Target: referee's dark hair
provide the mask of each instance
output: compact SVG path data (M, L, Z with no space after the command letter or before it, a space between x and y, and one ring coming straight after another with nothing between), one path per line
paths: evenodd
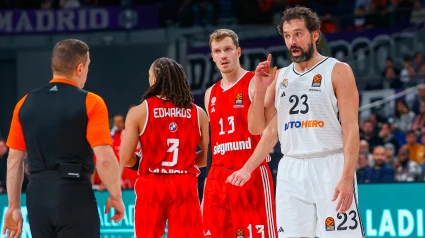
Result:
M82 41L75 39L68 39L61 41L56 44L53 50L51 61L51 66L54 73L59 73L67 76L72 75L73 72L78 65L81 64L85 65L87 61L88 54L89 48L87 44Z

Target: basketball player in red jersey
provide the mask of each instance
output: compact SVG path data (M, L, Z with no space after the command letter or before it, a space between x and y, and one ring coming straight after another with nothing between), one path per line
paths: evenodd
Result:
M138 170L139 177L136 182L135 189L136 194L135 215L135 237L152 238L158 238L163 236L166 223L168 219L168 238L196 238L203 237L202 220L197 187L197 177L200 172L198 167L205 167L209 141L207 113L194 104L187 78L181 65L169 58L159 58L151 66L149 72L149 81L150 87L145 94L141 104L130 109L126 119L126 131L122 140L120 153L121 159L121 166L131 167ZM134 155L134 151L139 140L141 145L141 157L140 162ZM196 152L198 145L202 151Z
M253 94L254 85L252 85L254 73L245 70L240 66L239 59L241 52L237 35L232 30L220 29L213 32L210 38L211 55L221 73L223 78L206 91L205 98L205 105L210 119L212 152L212 164L207 178L204 192L203 209L204 237L225 238L231 237L276 238L277 234L275 223L275 218L273 182L266 158L260 166L252 172L252 178L242 187L226 183L226 179L235 171L239 170L251 156L260 140L260 136L249 134L247 117Z

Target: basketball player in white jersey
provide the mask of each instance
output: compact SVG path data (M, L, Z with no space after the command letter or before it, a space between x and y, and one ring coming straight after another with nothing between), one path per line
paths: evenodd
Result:
M355 169L359 148L358 106L359 98L354 76L350 66L333 58L323 56L318 53L316 47L320 37L320 22L317 15L306 7L293 7L284 11L281 23L278 28L291 54L293 63L277 71L275 66L270 74L270 54L266 62L259 63L255 73L255 94L249 113L249 129L252 134L260 134L269 125L252 156L241 169L229 176L228 181L241 187L250 177L250 173L273 147L279 138L281 145L281 151L284 156L279 163L277 179L276 202L277 226L279 237L297 237L356 238L365 236L357 205L357 183L355 179Z

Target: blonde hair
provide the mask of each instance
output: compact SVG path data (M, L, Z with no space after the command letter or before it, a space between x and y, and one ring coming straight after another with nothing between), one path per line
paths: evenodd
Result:
M237 49L238 47L239 49L239 43L237 34L233 31L229 29L216 29L210 36L210 38L209 45L211 49L211 43L214 41L220 41L226 38L226 37L230 37Z

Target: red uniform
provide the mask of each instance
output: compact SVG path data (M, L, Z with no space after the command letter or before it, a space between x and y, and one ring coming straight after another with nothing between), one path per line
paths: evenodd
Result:
M248 72L230 88L224 90L221 86L221 79L212 88L208 104L208 112L210 119L212 154L212 166L209 172L204 193L203 217L205 237L223 238L232 237L240 238L244 237L257 238L277 238L277 233L275 219L274 187L270 170L265 160L261 166L252 172L250 180L243 187L237 187L225 182L228 176L240 169L251 156L261 137L249 134L247 116L251 101L250 97L249 86L254 75L254 72Z
M202 226L202 220L197 187L197 176L200 172L195 163L197 146L200 140L200 129L198 108L194 103L191 109L180 109L175 107L172 102L156 97L150 97L146 102L148 112L145 127L140 136L142 157L140 163L138 172L140 176L136 182L135 233L137 238L157 238L163 236L166 223L168 219L168 238L179 237L195 238L203 237Z
M138 176L137 172L128 168L124 168L122 179L124 183L124 189L133 189L134 187L135 181L137 180ZM121 140L125 132L125 130L121 131L115 131L112 135L113 146L113 150L118 160L120 159L119 154L121 142ZM139 152L140 148L136 148L136 153Z
M125 168L123 174L122 179L124 183L124 189L133 189L138 176L137 172L132 170L128 168ZM123 135L125 130L123 131L114 131L112 135L112 144L113 150L117 159L119 160L119 153L121 141L121 139ZM99 176L97 172L95 175L95 180L94 184L98 185L102 184ZM135 152L136 153L140 152L140 144L139 142ZM96 158L94 155L94 161L96 164Z

